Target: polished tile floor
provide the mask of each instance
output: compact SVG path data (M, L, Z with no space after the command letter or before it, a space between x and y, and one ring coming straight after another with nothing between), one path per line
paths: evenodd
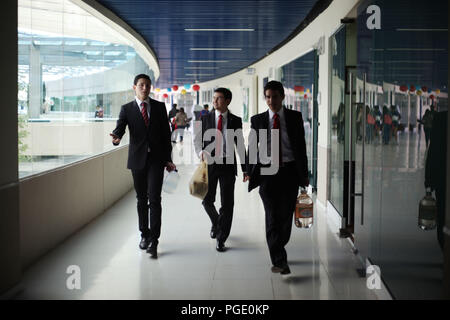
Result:
M25 272L17 299L166 299L170 300L187 299L213 300L218 299L248 300L335 299L378 299L373 290L367 289L366 278L360 278L356 270L361 267L357 257L353 254L348 240L338 238L338 229L327 214L326 209L317 203L315 207L315 222L312 229L306 230L293 227L291 239L287 247L291 274L286 276L270 273L271 264L265 240L263 207L257 191L249 192L239 176L236 185L234 218L230 237L226 243L228 250L222 254L215 250L215 241L209 238L210 222L201 205L201 201L189 195L188 183L196 164L182 164L180 160L178 167L181 178L175 193L171 194L163 193L163 217L158 260L151 259L147 253L138 248L139 238L137 226L136 201L134 191L130 192L103 214L41 259ZM81 289L67 289L68 277L67 268L74 265L79 267ZM182 144L176 144L174 151L175 158L182 156Z

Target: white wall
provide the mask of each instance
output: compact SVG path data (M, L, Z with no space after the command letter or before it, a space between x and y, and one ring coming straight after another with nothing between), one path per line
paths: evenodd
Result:
M133 185L130 171L126 169L126 164L128 152L128 147L124 147L117 150L83 161L54 170L45 174L23 179L20 182L20 248L22 269L26 268L41 256L59 244L101 214L115 202L132 189Z

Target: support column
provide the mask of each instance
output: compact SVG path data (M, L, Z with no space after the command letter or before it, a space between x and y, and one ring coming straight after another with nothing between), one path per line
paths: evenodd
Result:
M6 293L20 282L21 274L20 247L19 200L18 173L18 125L17 80L18 68L17 64L18 50L17 27L17 0L2 2L3 19L0 19L0 27L2 34L3 50L0 50L0 63L4 81L0 87L0 94L2 98L2 115L0 119L0 135L2 139L2 154L0 161L0 203L0 297L9 297Z

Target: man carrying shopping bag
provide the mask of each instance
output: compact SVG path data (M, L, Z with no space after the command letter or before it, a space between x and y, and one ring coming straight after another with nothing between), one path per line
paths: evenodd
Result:
M242 119L236 116L229 111L228 107L231 102L232 94L230 90L223 88L217 88L214 93L213 100L214 110L202 118L202 128L195 133L194 144L196 152L203 160L208 162L208 191L202 203L211 221L212 225L210 233L210 237L216 240L216 251L223 252L226 250L225 243L230 233L232 223L234 203L234 189L237 173L237 164L235 151L237 145L243 173L245 173L245 151L244 140L242 130ZM218 183L220 186L221 208L217 211L214 204L216 196L216 192Z

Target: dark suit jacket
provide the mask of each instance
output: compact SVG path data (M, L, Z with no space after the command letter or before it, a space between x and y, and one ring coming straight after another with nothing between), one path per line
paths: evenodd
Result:
M205 132L209 129L216 129L215 118L215 111L208 114L203 116L201 120L202 120L202 133L201 137L203 137ZM239 117L232 114L228 109L227 124L227 129L233 130L242 129L242 119ZM214 137L209 141L202 141L202 150L206 148L209 144L214 143L215 139ZM236 153L233 149L234 155L234 167L235 175L237 175L237 162ZM246 173L246 167L245 163L241 165L242 171ZM237 143L237 137L234 138L234 143L233 148ZM243 142L243 137L242 132L240 138ZM245 161L245 158L240 160ZM227 149L229 146L227 143ZM211 155L214 156L214 153ZM225 137L225 131L224 134Z
M299 185L303 187L307 185L308 174L306 149L305 136L302 116L301 112L287 109L283 107L286 123L288 135L295 159L295 165L299 180ZM259 144L259 129L266 129L268 135L270 135L269 120L269 111L267 111L256 115L251 118L251 128L256 131L256 138L254 142ZM260 171L261 165L258 155L257 164L248 164L248 168L247 172L250 177L249 186L249 191L250 191L259 186L261 181ZM249 143L251 143L251 139L249 139Z
M150 147L151 155L159 159L164 162L171 162L171 157L172 147L170 138L171 136L165 104L152 99L150 99L150 107L149 126L145 127L145 123L136 100L134 100L122 106L117 122L116 129L112 132L120 138L124 135L126 126L128 125L130 136L129 151L127 169L141 169L145 166L148 154L148 149Z

